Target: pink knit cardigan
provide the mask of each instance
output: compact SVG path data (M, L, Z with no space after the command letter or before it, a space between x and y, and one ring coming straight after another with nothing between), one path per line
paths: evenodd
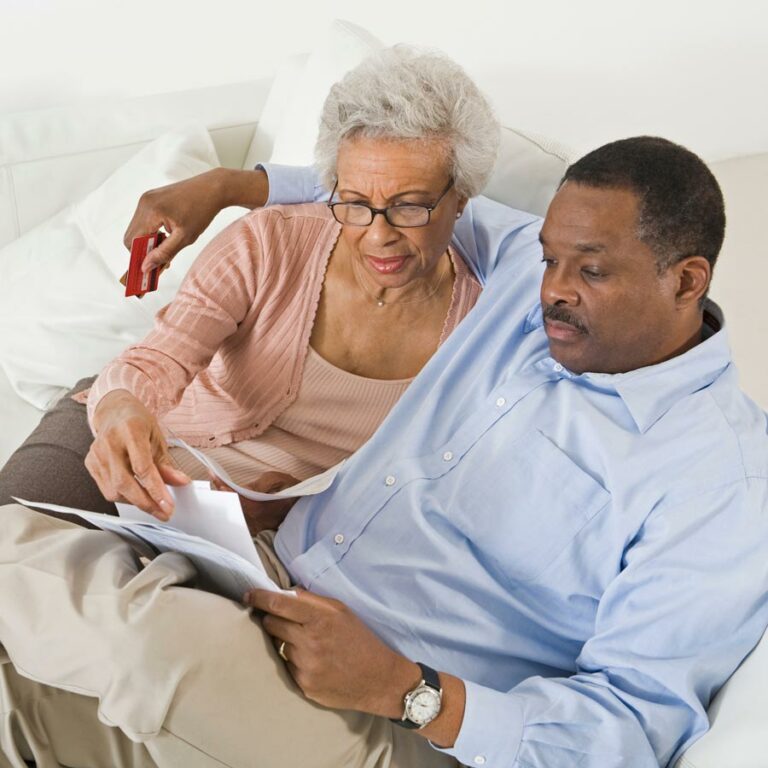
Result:
M153 330L140 342L128 348L102 371L87 396L89 423L99 400L108 392L120 388L131 392L159 417L165 429L197 447L212 447L252 438L262 433L296 397L329 257L341 229L323 203L257 209L235 222L214 239L193 264L175 299L158 313ZM473 306L480 292L480 285L460 258L454 258L456 273L452 302L443 330L444 339Z

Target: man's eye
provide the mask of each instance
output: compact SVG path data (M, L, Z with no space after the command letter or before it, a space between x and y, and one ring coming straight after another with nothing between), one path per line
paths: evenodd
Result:
M597 269L585 268L581 270L586 276L592 279L597 279L605 277L605 273Z
M544 256L541 260L545 265L546 269L555 265L555 260L549 257Z

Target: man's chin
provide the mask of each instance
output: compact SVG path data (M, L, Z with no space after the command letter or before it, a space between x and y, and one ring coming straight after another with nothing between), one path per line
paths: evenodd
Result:
M550 356L558 363L572 373L579 374L588 370L588 362L582 350L577 348L577 342L575 339L570 341L565 341L549 338L549 345ZM579 338L580 342L584 340L583 333Z

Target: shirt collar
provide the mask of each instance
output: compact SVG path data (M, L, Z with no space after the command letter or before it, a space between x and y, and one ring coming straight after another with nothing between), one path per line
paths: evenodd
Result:
M731 354L722 311L713 301L707 299L704 310L703 340L689 351L661 363L621 374L587 373L579 375L571 374L569 378L576 383L591 388L615 393L621 397L641 433L645 432L681 399L711 384L731 364ZM527 315L524 331L530 332L543 326L542 310L539 304Z

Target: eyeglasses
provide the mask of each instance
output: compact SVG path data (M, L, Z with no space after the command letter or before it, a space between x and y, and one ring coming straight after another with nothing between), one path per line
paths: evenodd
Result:
M448 184L432 206L409 203L397 204L383 208L375 208L364 203L329 202L328 206L331 210L334 217L341 224L361 227L370 226L377 214L382 214L391 226L400 228L421 227L428 225L431 219L431 215L454 184L453 178ZM332 200L338 185L337 181L331 194L330 200Z

